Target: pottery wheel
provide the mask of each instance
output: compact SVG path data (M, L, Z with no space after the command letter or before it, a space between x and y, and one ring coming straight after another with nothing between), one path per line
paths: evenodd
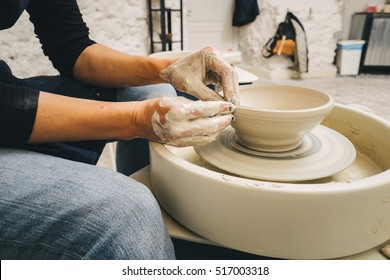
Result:
M345 137L339 133L327 127L319 125L303 138L301 145L295 149L284 152L265 152L253 150L241 145L232 127L226 128L218 138L214 142L201 146L194 147L196 152L209 163L221 169L234 174L248 178L258 179L272 181L301 181L312 180L326 177L337 173L345 169L352 164L356 156L356 151L352 143Z

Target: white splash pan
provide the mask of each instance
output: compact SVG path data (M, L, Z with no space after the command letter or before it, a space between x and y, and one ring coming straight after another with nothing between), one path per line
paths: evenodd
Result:
M288 259L328 259L352 255L372 248L390 239L390 123L381 118L337 103L334 110L322 123L346 136L354 145L357 151L357 158L349 168L331 177L309 182L289 183L269 182L242 178L228 174L209 165L195 153L192 147L184 148L174 148L156 143L151 143L151 175L152 189L162 207L175 219L184 226L204 237L221 245L253 254Z

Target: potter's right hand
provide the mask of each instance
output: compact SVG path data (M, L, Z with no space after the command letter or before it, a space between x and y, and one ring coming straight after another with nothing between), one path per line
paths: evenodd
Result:
M186 92L195 96L201 100L225 100L237 105L239 102L238 92L239 94L239 86L237 74L234 68L226 61L218 50L212 47L206 47L199 51L181 58L160 72L160 77L167 81L177 89L181 91ZM207 84L221 85L223 90L223 98L218 94L206 86Z
M234 105L225 101L192 101L183 97L166 97L147 100L140 103L137 118L141 120L141 124L138 125L140 134L139 136L154 141L178 147L201 145L214 141L219 134L229 125L234 118L232 114L235 109Z

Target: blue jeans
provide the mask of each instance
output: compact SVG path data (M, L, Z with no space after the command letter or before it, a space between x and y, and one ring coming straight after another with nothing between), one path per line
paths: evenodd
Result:
M35 152L8 148L0 148L0 259L174 259L174 252L172 244L163 222L158 204L149 190L143 185L119 173L106 169Z
M0 147L0 259L174 259L173 246L163 222L157 202L147 187L119 173L94 166L107 141L83 141L81 142L44 144L40 145L27 145L16 148ZM151 86L115 89L93 87L68 78L43 76L26 79L15 78L4 63L0 60L0 70L3 78L7 82L74 97L110 101L125 101L142 100L155 97L177 95L171 86L164 84ZM147 141L142 139L128 140L118 145L119 165L129 174L148 164L149 158Z

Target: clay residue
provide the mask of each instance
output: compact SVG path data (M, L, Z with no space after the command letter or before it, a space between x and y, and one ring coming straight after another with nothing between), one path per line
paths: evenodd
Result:
M349 130L350 130L351 133L355 135L359 135L361 131L360 130L358 127L354 126L350 126Z

